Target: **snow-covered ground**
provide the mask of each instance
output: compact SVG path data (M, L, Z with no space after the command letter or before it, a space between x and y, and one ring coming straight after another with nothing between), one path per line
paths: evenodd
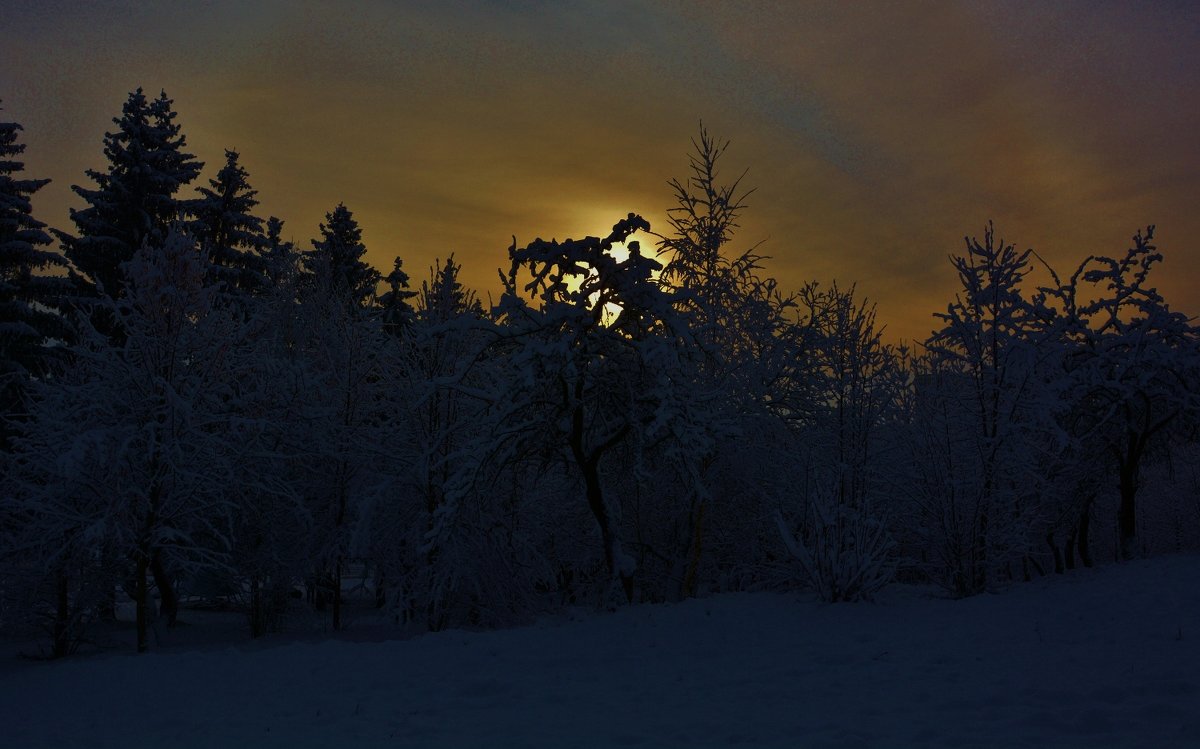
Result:
M1046 578L999 594L952 602L898 586L876 604L820 605L798 595L739 594L664 606L644 606L513 630L481 633L449 632L407 640L376 642L333 641L167 651L141 656L105 655L53 663L5 664L0 670L0 747L624 747L776 746L781 747L1200 747L1200 556L1175 556Z

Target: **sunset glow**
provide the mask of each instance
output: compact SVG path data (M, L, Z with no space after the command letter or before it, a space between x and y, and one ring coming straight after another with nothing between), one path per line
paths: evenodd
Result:
M452 253L464 263L463 280L488 298L510 241L601 233L618 217L637 211L661 231L672 199L667 179L686 176L688 151L700 121L733 143L723 163L730 180L748 168L745 184L754 188L734 250L760 242L784 288L835 278L877 301L892 338L924 339L952 293L954 278L946 258L991 218L1005 238L1038 251L1062 272L1090 253L1121 253L1136 228L1155 222L1166 258L1161 289L1176 306L1194 312L1200 269L1194 238L1200 235L1200 140L1194 136L1200 113L1200 18L1190 5L1061 2L1032 4L726 3L359 3L351 5L220 0L204 4L10 3L5 12L0 90L5 115L24 124L28 173L54 180L34 201L37 214L54 227L70 228L71 187L101 163L101 138L126 95L138 85L173 96L188 143L212 175L225 147L238 148L266 213L284 218L288 235L306 248L323 214L343 200L361 221L370 262L384 270L398 254L418 278L434 260Z
M1200 2L1103 0L254 0L10 0L0 14L0 686L4 746L521 746L1200 747L1200 595Z

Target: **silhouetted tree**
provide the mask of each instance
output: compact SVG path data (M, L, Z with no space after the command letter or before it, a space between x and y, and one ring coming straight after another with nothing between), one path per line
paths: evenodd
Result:
M77 228L78 237L59 232L65 255L82 275L92 294L99 293L118 300L125 285L121 268L145 242L162 244L170 223L181 217L183 205L176 195L180 188L192 182L204 166L185 150L186 141L177 122L172 100L163 91L157 99L148 100L140 87L129 96L122 108L122 115L112 120L118 127L104 136L104 154L108 163L107 170L89 170L85 173L97 184L94 190L75 185L71 188L89 205L82 210L71 209L71 217Z
M803 575L825 600L836 601L870 597L890 581L895 569L892 540L884 521L895 486L894 477L899 464L896 441L885 438L899 420L899 402L907 383L899 352L883 343L874 305L855 298L855 287L843 290L835 283L824 290L813 282L798 293L798 303L803 312L809 393L812 397L792 460L802 465L804 472L799 507L781 514L785 544L800 564Z
M761 274L764 257L757 253L758 244L740 253L731 252L731 244L746 200L754 191L740 187L746 172L728 184L721 184L719 163L730 143L713 136L702 126L689 157L690 178L670 180L676 203L668 212L671 233L658 239L659 252L669 255L660 279L676 293L678 307L689 315L694 336L709 359L708 368L716 377L740 379L742 385L736 389L762 395L763 389L777 383L788 365L795 360L785 314L793 305L792 299L779 293L775 279Z
M70 289L64 276L47 274L48 270L63 268L67 265L60 255L44 248L52 242L44 224L32 216L31 197L50 180L22 179L24 163L16 159L24 152L25 145L17 142L20 124L0 121L0 448L5 444L7 436L6 420L17 411L21 391L28 378L43 375L54 350L46 346L50 339L66 339L69 334L69 327L63 315L56 309Z
M10 456L11 440L27 417L24 403L29 386L47 375L64 348L50 345L52 338L64 343L72 331L61 311L55 308L71 290L65 276L45 273L67 265L60 255L44 248L52 243L43 223L32 217L31 197L49 181L23 178L24 164L19 159L26 146L17 140L22 127L14 122L0 122L0 473L12 474L16 466L2 465ZM0 562L13 581L0 596L0 610L6 609L6 599L27 581L15 582L31 565L30 555L18 551L28 518L19 505L19 488L0 480ZM51 626L52 652L56 657L68 654L78 642L78 632L70 597L70 581L61 567L48 575L53 611ZM39 586L32 586L35 597Z
M362 232L351 211L340 203L334 210L326 215L326 222L320 225L321 240L313 240L313 250L301 257L308 284L328 294L343 298L350 304L360 308L366 306L374 297L380 274L362 259L367 251L361 240Z
M1165 447L1181 437L1200 408L1200 330L1184 314L1172 311L1163 296L1149 284L1149 273L1164 258L1153 243L1154 226L1133 235L1133 245L1121 259L1089 256L1064 283L1055 276L1056 286L1045 290L1059 303L1063 317L1070 404L1069 429L1079 439L1101 445L1116 470L1120 497L1117 520L1120 556L1127 559L1137 555L1137 498L1143 465L1165 454Z
M269 245L269 239L264 233L264 221L251 212L257 204L257 192L250 187L246 170L239 163L239 153L226 149L226 162L208 187L199 187L200 198L190 201L187 207L193 219L187 223L188 228L210 255L210 282L228 293L256 294L261 292L267 281L264 255Z
M674 309L675 299L652 278L662 265L644 256L630 235L650 228L642 217L630 214L605 238L590 237L562 242L537 240L523 248L510 247L511 263L499 312L513 349L510 363L517 377L512 395L506 395L500 432L567 449L568 463L583 484L587 505L600 532L606 569L611 580L620 582L628 599L632 597L636 560L625 552L621 537L621 503L606 492L603 461L628 440L647 444L666 443L679 448L678 460L706 447L705 423L694 400L702 397L685 375L690 337L685 318ZM611 250L623 242L630 255L619 261ZM527 293L540 305L535 308L525 301ZM521 285L518 275L530 279Z
M659 237L658 250L668 258L659 279L673 294L677 310L686 316L701 359L696 370L698 389L713 393L711 426L721 421L724 438L712 444L710 454L699 458L700 468L692 479L682 484L690 495L679 499L688 507L689 518L676 538L658 543L682 550L689 560L679 579L680 592L688 596L696 591L700 566L710 545L725 543L719 535L737 527L730 516L716 517L706 498L715 475L738 473L727 464L735 460L747 469L746 456L740 452L738 435L769 432L766 422L796 410L790 384L800 381L794 374L803 360L797 345L803 341L793 332L786 315L794 302L779 292L774 279L764 275L757 245L737 253L732 246L739 218L753 189L741 188L744 172L729 184L721 181L720 162L730 143L713 136L702 126L689 155L689 177L669 181L676 204L668 209L669 234ZM763 472L746 470L741 479L747 483L765 479Z
M692 139L694 153L688 155L691 177L669 181L675 195L676 205L668 210L668 220L673 234L659 238L660 252L670 253L661 275L666 283L687 293L681 296L681 304L692 313L698 338L703 341L716 341L727 332L722 324L744 301L738 278L758 259L753 251L731 259L728 250L740 213L746 206L744 201L754 191L740 189L745 172L731 183L720 185L718 162L730 143L711 136L702 125L698 140Z
M402 260L397 256L394 260L393 270L383 279L388 285L388 290L378 298L379 304L382 310L384 330L393 335L399 335L408 329L414 319L414 311L409 300L417 295L417 292L409 290L409 276L402 268Z
M272 215L267 221L266 228L266 243L263 250L264 270L268 282L275 287L291 283L300 272L300 258L293 242L282 238L284 221Z
M418 317L426 321L436 323L443 323L465 314L481 316L483 311L476 294L471 290L464 288L458 279L462 266L455 262L453 254L443 263L439 260L430 269L430 278L422 283L416 297Z
M995 571L1032 549L1034 530L1044 517L1041 452L1056 450L1054 443L1056 405L1053 392L1043 386L1044 324L1049 315L1040 297L1026 298L1021 286L1029 271L1030 249L1019 253L1012 245L995 239L993 226L987 225L983 240L967 238L965 254L951 256L962 288L944 312L934 314L944 325L925 342L930 365L918 383L924 408L915 418L933 420L922 433L930 440L914 439L912 446L938 453L916 459L933 472L928 481L913 483L930 491L920 494L920 523L950 577L942 579L957 596L985 591Z

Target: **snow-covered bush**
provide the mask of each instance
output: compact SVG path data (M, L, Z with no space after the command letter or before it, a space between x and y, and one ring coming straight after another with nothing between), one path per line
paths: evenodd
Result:
M896 567L894 544L884 520L873 515L869 506L854 506L838 501L833 491L819 491L806 502L807 514L802 525L807 531L796 532L779 512L775 518L781 536L790 554L799 566L803 581L810 585L822 600L834 602L870 599L894 579Z

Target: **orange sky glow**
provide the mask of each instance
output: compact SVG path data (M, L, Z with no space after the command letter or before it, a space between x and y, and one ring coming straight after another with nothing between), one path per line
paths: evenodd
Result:
M71 184L88 184L83 170L102 167L101 140L129 91L139 86L173 96L188 143L213 177L225 148L238 149L261 201L260 213L284 218L288 236L307 249L325 212L344 201L362 225L371 263L386 271L397 254L416 282L450 252L464 264L464 280L488 299L510 242L604 234L631 210L664 231L672 194L666 180L685 176L690 140L701 122L733 143L723 162L730 179L747 169L753 193L733 249L760 246L784 288L837 279L877 302L891 339L925 339L956 288L948 257L993 219L1002 238L1035 250L1063 272L1091 253L1122 254L1135 230L1153 222L1165 257L1157 284L1175 308L1194 315L1200 305L1200 8L1190 3L792 2L261 2L1 1L4 22L0 32L0 117L23 123L28 175L54 180L34 198L35 215L52 226L70 230Z

